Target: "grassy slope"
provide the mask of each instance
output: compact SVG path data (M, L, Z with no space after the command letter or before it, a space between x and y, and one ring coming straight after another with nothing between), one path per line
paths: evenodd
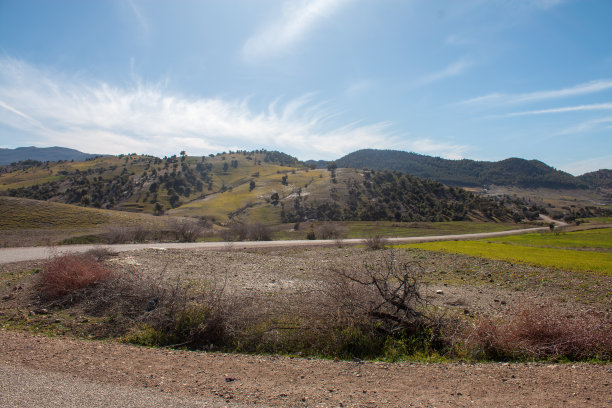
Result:
M0 230L37 228L48 229L79 229L96 227L108 224L132 225L139 224L149 224L158 222L157 218L150 215L89 208L60 203L9 197L0 197Z
M227 173L223 172L223 160L219 156L211 160L215 174L214 181L217 185L226 185L230 190L210 195L203 199L195 199L169 212L174 215L213 217L217 221L227 221L230 213L243 209L240 215L242 219L252 222L280 223L280 205L275 206L267 205L272 193L278 193L281 200L289 199L301 188L306 195L329 184L329 175L327 171L321 170L310 171L272 164L257 165L241 155L228 155L225 161L238 160L239 164L235 169L230 168ZM281 178L286 174L288 186L281 183ZM255 183L255 188L250 192L249 183L252 179Z
M612 229L601 229L601 230L569 232L562 234L531 234L523 236L507 237L474 241L453 241L425 243L403 246L429 250L464 254L477 257L527 263L546 267L585 272L591 272L603 275L612 275L612 255L609 250L612 246Z

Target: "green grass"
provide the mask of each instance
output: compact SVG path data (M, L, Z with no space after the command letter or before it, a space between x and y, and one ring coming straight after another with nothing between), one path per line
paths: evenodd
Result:
M519 235L487 239L486 241L490 242L512 244L527 246L574 249L585 248L612 248L612 228L599 229L580 231L565 233L554 233L532 234Z
M603 230L570 232L565 234L528 234L523 236L507 237L475 241L448 241L403 245L403 247L462 254L484 258L531 264L546 267L572 271L585 272L608 276L612 275L612 253L606 251L610 246L612 232L611 228ZM555 246L562 246L566 248L588 248L592 250L565 249L555 248Z
M96 209L60 203L8 197L0 197L0 230L27 229L36 229L40 228L49 229L80 229L96 227L109 224L131 225L145 223L162 222L151 215Z
M215 177L215 183L233 187L231 191L213 194L205 198L192 201L170 211L169 214L187 216L205 216L224 222L228 220L230 213L244 209L240 216L249 222L255 223L262 222L269 224L276 224L280 222L280 205L276 207L269 206L267 201L273 193L277 192L282 200L300 188L307 192L306 184L323 184L330 181L328 177L318 178L319 174L324 174L323 170L308 171L302 170L296 170L294 174L286 167L270 164L255 166L244 159L245 163L239 165L237 169L233 169L226 174L219 171L219 175ZM281 184L281 178L287 171L288 181L287 186ZM249 190L249 180L255 180L255 189ZM222 162L214 164L215 168L222 166ZM250 177L255 173L259 173L259 177Z
M579 220L584 223L599 224L605 224L612 223L612 217L594 217L590 218L583 218Z

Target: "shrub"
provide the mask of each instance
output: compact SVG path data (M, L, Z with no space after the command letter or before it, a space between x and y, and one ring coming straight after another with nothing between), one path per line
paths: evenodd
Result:
M195 304L189 304L171 314L165 315L160 318L149 318L145 326L128 337L128 341L143 345L161 347L187 347L191 349L209 349L225 347L229 343L225 317L207 305Z
M364 240L364 243L368 249L374 250L378 250L383 249L388 245L388 240L380 235L376 234L378 235L371 235Z
M233 223L229 228L229 229L222 232L222 238L227 241L243 241L247 240L254 241L270 241L272 238L272 231L268 226L259 223L255 224L239 223Z
M84 254L67 254L50 257L45 263L42 270L37 279L36 286L41 299L48 301L55 300L69 296L71 301L74 293L83 289L91 287L99 283L110 279L113 275L112 269L98 262L93 256Z
M334 223L323 223L318 227L316 231L316 235L321 239L341 239L344 234L344 229L341 225Z
M362 271L352 271L336 270L329 291L329 298L338 302L336 307L342 317L338 321L345 321L344 326L353 328L369 339L367 343L376 348L374 355L381 356L388 354L397 359L398 349L406 356L414 353L446 350L449 345L444 335L445 325L449 323L445 316L436 314L435 309L430 308L424 295L425 289L422 283L423 270L418 263L398 260L396 251L391 251L389 255L372 264L365 264Z
M202 234L207 229L211 227L208 221L200 219L199 220L184 218L172 218L168 223L169 228L174 234L177 241L184 242L195 242Z
M494 319L485 317L478 320L468 334L466 342L477 356L493 359L556 359L561 358L576 359L597 358L612 359L612 322L608 316L584 313L569 315L550 305L539 306L530 303L526 303L507 314L504 318Z
M118 225L111 225L106 228L103 236L109 244L115 244L131 242L134 240L134 230L130 227Z

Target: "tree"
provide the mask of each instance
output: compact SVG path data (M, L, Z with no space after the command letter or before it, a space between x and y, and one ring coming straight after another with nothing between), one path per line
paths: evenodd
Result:
M163 215L165 211L163 205L158 202L156 202L154 208L154 215L157 216Z
M249 184L249 191L252 191L255 187L256 185L254 180L251 180Z
M270 198L272 202L273 205L277 205L279 201L280 198L278 193L276 192L272 194Z
M228 163L226 161L223 165L223 171L226 172L228 171L229 167Z

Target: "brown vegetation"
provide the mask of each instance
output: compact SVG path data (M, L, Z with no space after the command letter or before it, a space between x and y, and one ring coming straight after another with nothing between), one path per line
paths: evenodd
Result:
M602 314L592 313L581 313L571 314L565 313L550 304L540 306L528 303L509 312L503 317L496 319L481 317L468 332L466 341L476 354L488 359L508 359L525 358L538 360L563 358L578 359L599 358L609 360L612 356L612 322Z
M110 279L113 275L112 269L100 263L92 256L85 254L66 254L52 257L48 259L44 266L43 270L39 273L36 285L42 299L46 301L53 301L67 296L71 297L76 292L90 287L99 283Z

